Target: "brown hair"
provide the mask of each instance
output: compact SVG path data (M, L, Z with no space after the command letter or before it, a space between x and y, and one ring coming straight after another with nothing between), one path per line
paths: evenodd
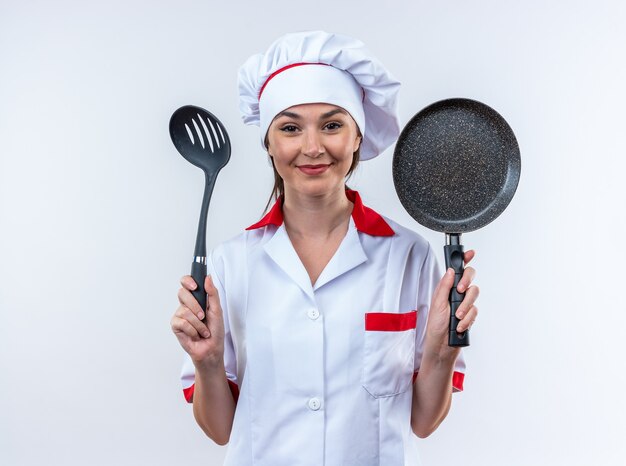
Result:
M284 182L282 178L276 170L273 157L269 156L272 165L274 176L274 185L271 193L267 203L263 212L267 212L269 207L272 202L276 200L280 197L284 195ZM360 159L360 146L353 154L353 158L352 163L346 175L346 179L348 179L356 169L359 163ZM266 148L268 144L267 137L266 138ZM347 185L346 184L346 188L349 189Z

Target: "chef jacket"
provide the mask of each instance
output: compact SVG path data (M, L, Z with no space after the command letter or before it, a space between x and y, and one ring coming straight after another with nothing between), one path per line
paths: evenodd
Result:
M263 219L241 234L217 247L209 256L208 267L219 293L225 328L224 359L226 375L237 403L225 463L229 466L319 466L420 465L415 437L410 426L413 383L419 370L431 297L443 273L428 242L419 235L365 207L356 191L346 190L346 195L354 204L347 233L336 252L313 285L286 232L279 200ZM192 402L195 370L187 354L182 371L183 390L187 401ZM453 391L462 391L465 365L462 355L456 361L453 378Z

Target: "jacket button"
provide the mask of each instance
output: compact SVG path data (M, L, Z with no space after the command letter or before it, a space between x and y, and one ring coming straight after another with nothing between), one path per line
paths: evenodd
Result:
M308 402L308 406L311 410L315 411L319 410L321 406L321 402L318 398L314 397L315 398L311 398Z
M320 315L319 311L315 308L310 308L307 313L308 317L312 320L316 320L319 316Z

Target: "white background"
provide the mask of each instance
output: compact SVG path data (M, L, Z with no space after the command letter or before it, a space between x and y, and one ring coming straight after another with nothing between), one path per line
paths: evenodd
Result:
M514 129L522 151L522 178L515 198L500 218L482 230L464 235L465 247L477 249L480 316L465 354L469 365L463 394L455 395L450 415L434 435L420 442L425 465L619 465L624 458L625 373L622 353L626 329L624 313L625 154L626 8L622 1L306 1L211 2L207 1L0 1L0 461L1 465L126 465L221 464L225 451L203 436L183 398L178 378L183 353L169 327L181 276L189 272L203 183L202 173L177 154L168 135L169 116L180 105L197 104L217 114L227 127L234 145L231 161L218 178L209 216L208 246L231 237L260 217L271 187L271 171L258 142L258 129L242 125L237 108L236 71L249 55L262 51L280 34L306 29L323 29L360 37L403 84L401 95L402 124L425 105L450 96L481 100L498 110ZM425 235L439 249L444 235L423 230L400 206L391 180L391 149L376 160L363 163L350 184L361 191L366 204Z

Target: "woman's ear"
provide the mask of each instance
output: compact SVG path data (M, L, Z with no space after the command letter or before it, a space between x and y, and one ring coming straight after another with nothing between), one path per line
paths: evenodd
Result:
M355 139L355 143L353 153L357 151L359 149L363 139L360 133L359 133Z
M272 157L272 156L269 150L270 145L269 140L268 134L266 134L264 138L264 145L267 151L269 156ZM268 131L269 133L269 130Z

